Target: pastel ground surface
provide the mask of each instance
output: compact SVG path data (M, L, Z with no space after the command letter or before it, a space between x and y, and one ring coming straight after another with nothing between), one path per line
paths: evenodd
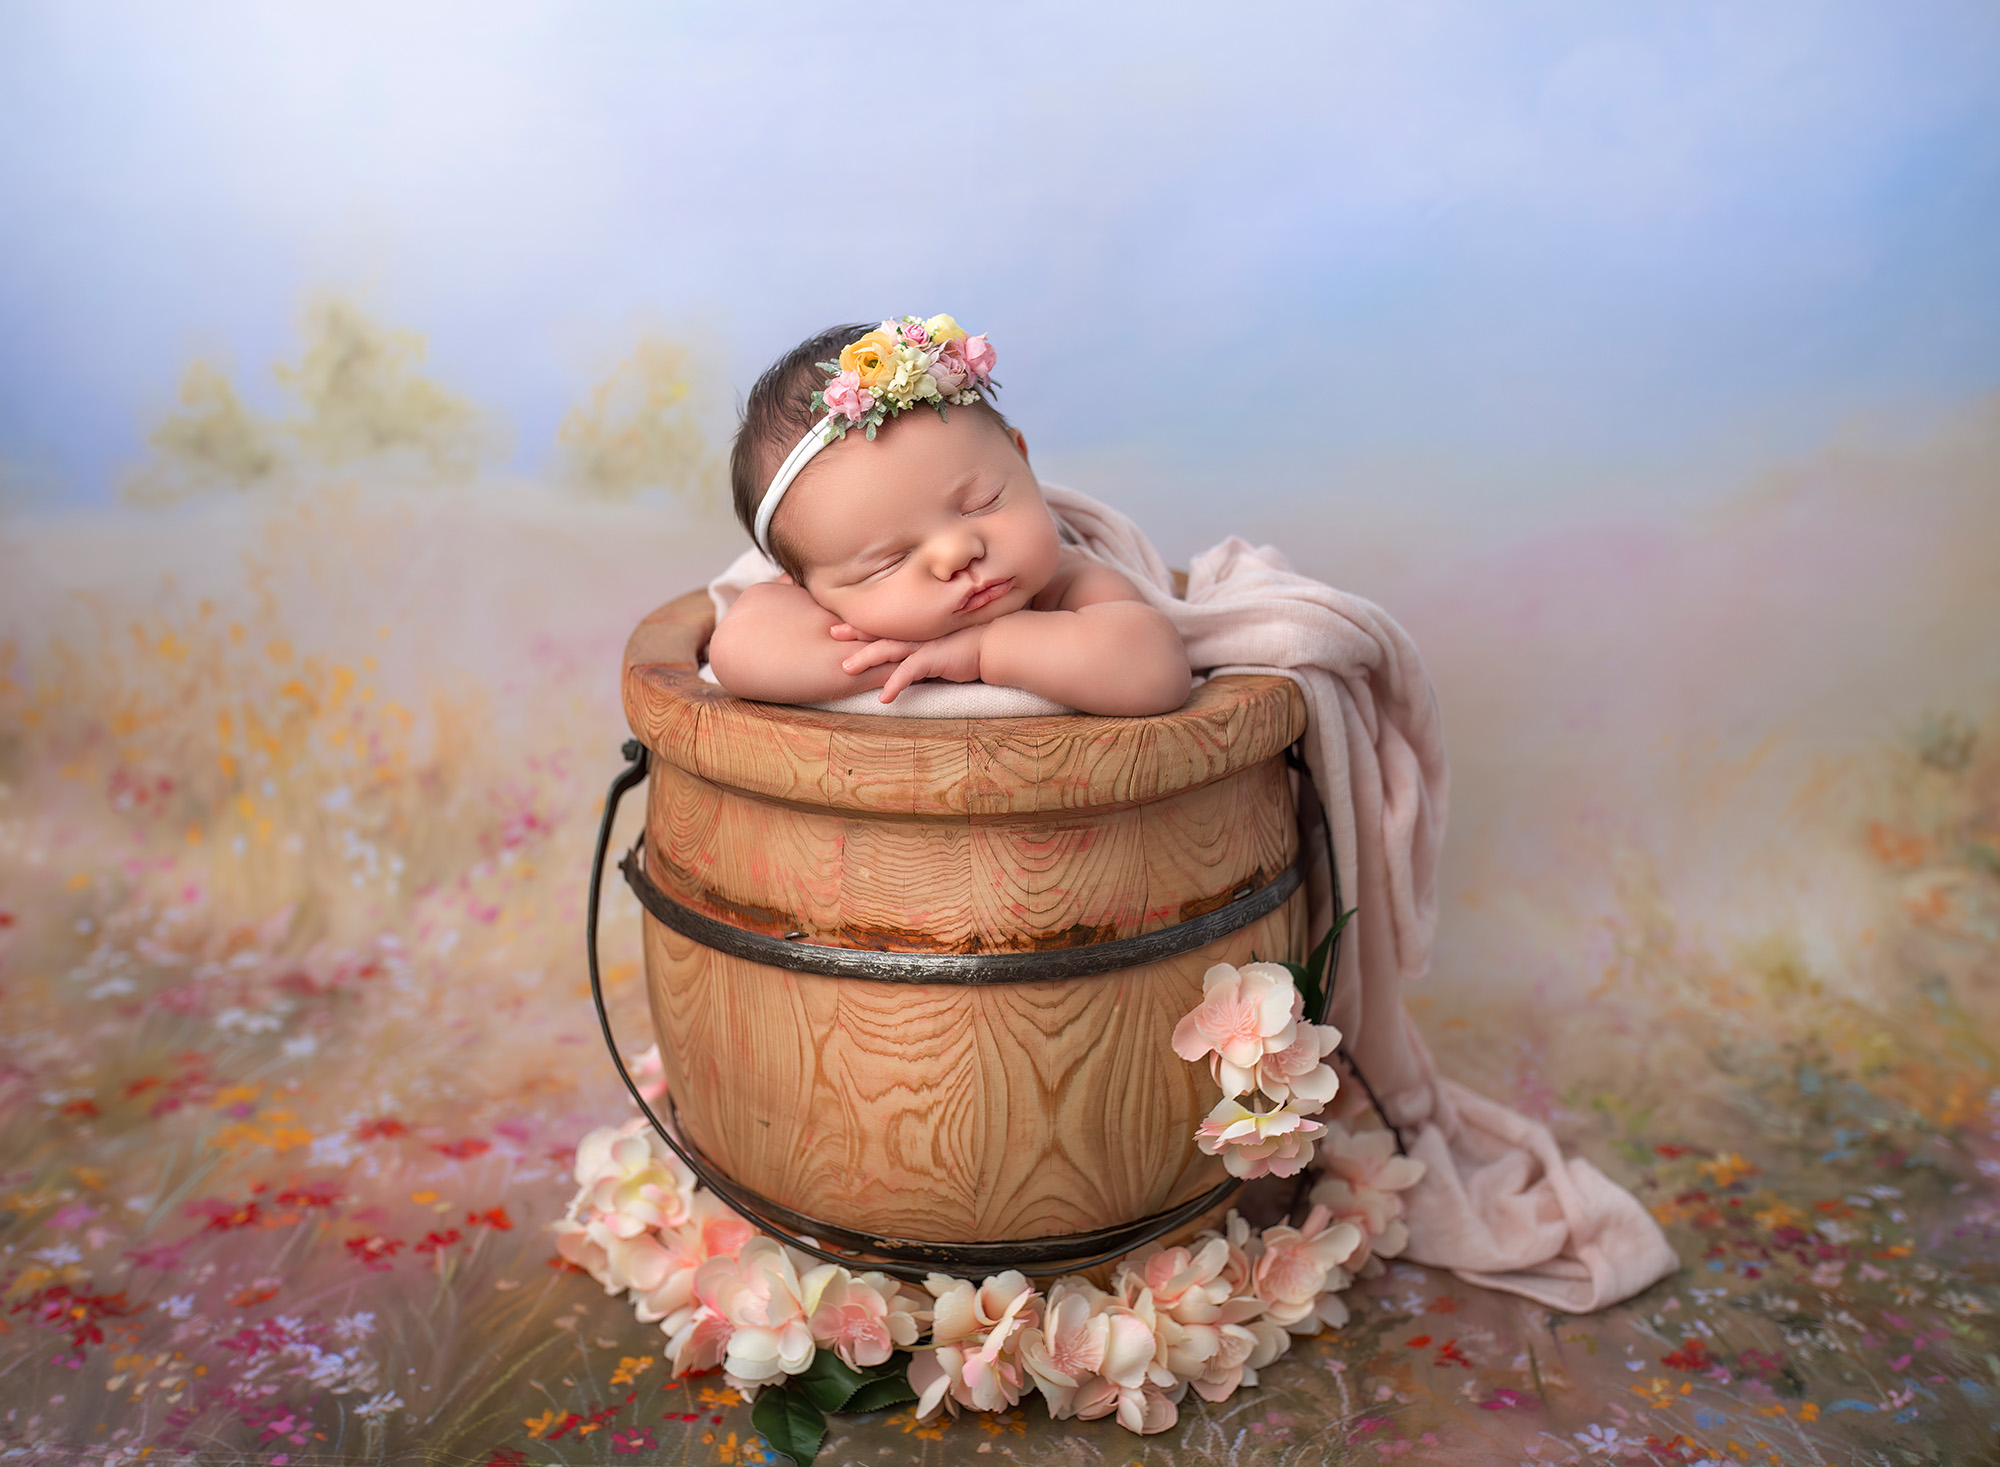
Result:
M584 862L619 740L615 653L636 616L721 562L727 527L659 528L632 511L437 508L334 492L156 534L145 523L0 531L6 619L0 700L0 1461L753 1463L767 1459L744 1405L715 1378L670 1379L656 1332L555 1258L546 1226L565 1205L575 1139L628 1113L593 1031L580 946ZM1757 654L1675 609L1715 599L1674 565L1805 591L1765 615L1840 620L1799 554L1851 591L1844 549L1913 513L1832 490L1801 550L1786 504L1689 536L1581 538L1485 562L1484 576L1409 580L1402 602L1437 671L1462 775L1437 973L1413 997L1447 1066L1529 1110L1638 1194L1667 1227L1686 1268L1625 1307L1571 1319L1410 1266L1355 1288L1351 1324L1307 1343L1224 1406L1187 1401L1174 1431L1142 1440L1106 1423L1050 1424L1041 1408L925 1426L903 1411L837 1420L822 1461L1251 1464L1346 1462L1964 1463L1993 1460L2000 1423L2000 731L1989 664L1948 660L1954 628L1993 609L1973 551L1998 544L1963 494L1873 574L1936 600L1934 655L1903 634L1806 658L1787 642ZM621 1022L642 1044L635 906L611 901L609 977ZM1587 614L1637 601L1682 630L1663 655ZM1764 693L1674 704L1718 667ZM1490 637L1542 654L1494 676ZM1843 684L1873 711L1840 723Z

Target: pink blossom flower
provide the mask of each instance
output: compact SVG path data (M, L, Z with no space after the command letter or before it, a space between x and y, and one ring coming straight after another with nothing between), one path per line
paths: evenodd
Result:
M823 399L829 413L845 417L851 423L860 423L875 406L875 394L861 386L858 373L850 370L838 373L823 389Z
M1331 1218L1351 1222L1363 1230L1364 1243L1347 1265L1350 1272L1358 1272L1372 1257L1397 1258L1408 1244L1408 1230L1403 1220L1404 1202L1400 1194L1421 1180L1425 1169L1423 1162L1397 1153L1392 1133L1380 1128L1349 1132L1337 1125L1330 1127L1323 1153L1327 1175L1312 1189L1311 1200L1316 1208L1323 1207Z
M895 1347L913 1345L918 1335L916 1311L897 1282L878 1272L856 1276L839 1264L825 1264L808 1271L801 1280L802 1300L815 1344L832 1349L852 1369L886 1362Z
M1166 1363L1178 1328L1162 1317L1139 1274L1123 1270L1118 1295L1094 1297L1093 1307L1104 1328L1104 1348L1097 1375L1081 1382L1070 1403L1072 1413L1080 1419L1094 1419L1115 1413L1121 1425L1137 1433L1149 1434L1170 1428L1177 1419L1176 1404L1185 1393L1186 1384Z
M1078 1389L1101 1371L1108 1345L1110 1320L1097 1309L1106 1296L1083 1280L1066 1278L1057 1282L1048 1295L1040 1324L1022 1330L1018 1352L1023 1366L1043 1396L1052 1420L1066 1419L1074 1414L1073 1402Z
M916 1355L908 1370L910 1385L918 1393L917 1418L927 1420L943 1408L955 1413L960 1405L983 1412L1010 1409L1030 1386L1019 1358L1019 1332L1039 1322L1040 1295L1020 1273L1011 1270L987 1279L980 1285L931 1274L925 1285L935 1298L932 1337L937 1348Z
M986 335L982 333L965 339L959 346L970 377L977 382L984 383L996 364L997 356Z
M700 1266L712 1258L735 1256L755 1234L754 1228L710 1193L698 1190L691 1200L690 1219L677 1228L666 1229L655 1235L661 1259L656 1274L631 1274L636 1317L645 1323L657 1322L670 1337L678 1332L698 1302L694 1283Z
M702 1264L696 1274L695 1287L701 1306L730 1325L722 1363L728 1383L748 1396L782 1376L799 1374L810 1364L816 1349L803 1306L801 1283L791 1255L775 1241L760 1235L747 1242L735 1257L715 1257Z
M579 1144L574 1170L579 1187L563 1219L554 1225L558 1254L587 1271L611 1294L654 1287L670 1262L655 1230L687 1220L694 1195L694 1178L639 1117L620 1127L592 1130Z
M1343 1037L1335 1026L1309 1023L1304 1019L1303 997L1295 992L1292 1014L1297 1033L1291 1045L1267 1052L1255 1067L1256 1086L1270 1099L1283 1103L1295 1098L1322 1106L1334 1099L1338 1089L1338 1077L1332 1068L1321 1061L1336 1050Z
M928 333L923 323L913 322L906 322L901 325L901 333L904 339L911 344L920 346L926 344L929 339Z
M1245 1385L1257 1385L1259 1371L1289 1349L1291 1335L1283 1327L1261 1319L1254 1319L1245 1324L1228 1324L1221 1327L1221 1346L1202 1374L1190 1381L1192 1388L1207 1401L1220 1402Z
M1291 1048L1298 1037L1294 1011L1299 1001L1289 972L1276 963L1251 963L1240 969L1228 964L1215 964L1205 972L1203 1001L1179 1022L1171 1040L1179 1057L1193 1062L1212 1054L1214 1075L1226 1099L1233 1099L1256 1086L1258 1065L1267 1054Z
M1101 1375L1078 1391L1075 1403L1075 1415L1080 1419L1097 1419L1115 1412L1120 1425L1137 1434L1155 1434L1172 1428L1177 1422L1177 1402L1185 1394L1186 1384L1180 1384L1170 1392L1149 1383L1135 1388L1121 1387Z
M678 1330L671 1335L666 1352L677 1375L705 1372L722 1365L733 1330L731 1322L706 1305L700 1305L687 1314Z
M1233 1099L1223 1099L1209 1114L1195 1133L1198 1149L1211 1156L1220 1155L1230 1174L1248 1179L1269 1174L1288 1178L1304 1168L1313 1158L1313 1141L1323 1133L1324 1127L1302 1115L1297 1101L1267 1113L1252 1112Z
M1301 1229L1280 1225L1264 1230L1261 1252L1254 1263L1253 1282L1256 1293L1265 1303L1264 1317L1297 1333L1316 1333L1321 1321L1316 1309L1323 1295L1344 1287L1348 1280L1339 1267L1363 1245L1362 1230L1348 1222L1332 1222L1325 1210L1315 1208Z
M1202 1243L1192 1252L1184 1247L1164 1248L1136 1261L1137 1272L1152 1297L1155 1308L1176 1318L1182 1324L1207 1324L1216 1318L1230 1293L1230 1283L1220 1276L1229 1256L1228 1244L1219 1236Z
M1116 1293L1155 1335L1155 1361L1175 1379L1186 1380L1201 1375L1222 1344L1221 1328L1233 1287L1223 1273L1230 1260L1230 1244L1211 1234L1191 1250L1179 1247L1154 1251L1121 1270L1116 1281Z
M1426 1167L1423 1161L1398 1153L1393 1133L1381 1127L1350 1131L1342 1127L1334 1127L1326 1143L1325 1162L1328 1174L1342 1178L1356 1187L1389 1192L1400 1192L1414 1186L1423 1176Z
M666 1147L644 1118L634 1118L617 1128L600 1128L587 1134L578 1147L574 1173L581 1189L571 1204L571 1213L592 1210L613 1235L629 1239L650 1228L677 1225L686 1219L696 1179Z

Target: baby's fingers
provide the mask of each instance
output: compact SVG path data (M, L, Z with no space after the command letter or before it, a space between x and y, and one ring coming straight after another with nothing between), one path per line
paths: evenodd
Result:
M880 701L884 703L892 702L899 693L912 684L930 675L929 659L920 650L901 660L882 689Z
M912 644L883 639L874 641L850 654L841 663L843 670L853 676L876 666L901 659L912 649Z
M843 623L838 623L829 628L829 633L835 640L857 641L866 639L865 635L849 624Z

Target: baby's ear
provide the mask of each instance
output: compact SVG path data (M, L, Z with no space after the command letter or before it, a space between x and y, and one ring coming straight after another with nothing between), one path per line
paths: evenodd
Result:
M1029 460L1028 448L1023 434L1019 428L1010 428L1010 435L1014 445L1025 461Z

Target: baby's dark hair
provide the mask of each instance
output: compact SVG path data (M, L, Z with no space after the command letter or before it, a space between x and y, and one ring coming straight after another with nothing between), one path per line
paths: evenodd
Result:
M842 349L873 329L880 323L837 325L811 336L776 360L757 380L746 399L729 458L733 506L742 525L754 537L755 517L771 478L788 453L822 415L812 407L811 396L829 381L817 363L836 360ZM774 529L771 537L774 560L797 581L803 582L803 565ZM1005 431L1012 427L983 392L979 403L955 411L987 412ZM896 421L892 417L876 431L888 432Z

